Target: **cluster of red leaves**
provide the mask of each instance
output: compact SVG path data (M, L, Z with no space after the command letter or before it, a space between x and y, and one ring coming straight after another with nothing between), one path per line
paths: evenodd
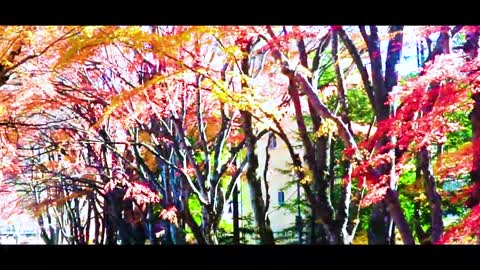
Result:
M471 110L472 103L467 85L471 78L467 77L465 72L461 72L464 62L457 57L450 55L441 55L436 58L434 63L427 63L423 75L408 81L400 90L390 97L389 103L399 99L401 103L394 116L379 122L376 132L370 139L359 144L360 151L375 154L365 162L356 167L352 176L366 181L369 192L362 202L362 206L367 206L382 199L390 181L389 175L380 175L379 169L392 162L390 152L394 149L401 151L402 155L395 162L395 170L397 175L402 175L405 165L421 149L425 147L429 149L431 145L445 142L448 134L456 131L461 127L456 123L449 122L447 115L460 110ZM451 174L453 169L457 173L471 170L471 159L472 149L468 148L458 153L464 162L454 162L456 166L448 168L438 167L436 168L446 174ZM390 141L379 147L378 143L385 137L389 138L396 137L396 143Z
M182 171L187 175L191 177L194 177L196 174L195 167L194 169L193 165L191 165L186 168L182 168ZM177 176L180 176L178 173Z
M229 137L229 142L233 144L237 144L244 140L245 138L245 134L239 129L234 129L236 130L232 130Z
M262 53L267 51L273 48L276 48L284 52L288 52L289 50L290 42L299 40L301 38L306 39L304 38L316 37L319 35L318 31L314 32L311 32L307 29L303 29L300 27L293 27L293 29L281 35L277 35L273 38L265 45L259 49L258 48L258 53ZM272 29L276 29L273 26Z
M443 31L448 31L449 27L447 26L426 26L418 28L417 32L419 36L426 37L430 37L431 34Z
M162 219L167 220L174 224L177 224L177 211L178 211L175 206L172 206L162 210L160 216Z
M143 206L149 203L160 203L160 197L156 191L152 187L149 183L136 181L129 181L124 177L119 177L121 178L116 178L112 180L105 184L104 189L105 194L117 188L121 188L125 190L124 200L132 200L136 201L139 205Z
M474 205L469 205L473 203L473 198L477 197L476 193L477 194L480 194L480 183L474 183L473 185L467 188L462 189L455 194L451 199L452 204L456 204L460 202L465 202L465 205L469 207L473 206Z
M467 74L467 79L466 79L471 86L471 89L473 94L477 93L480 89L480 74L479 70L480 64L480 60L478 59L474 59L474 60L467 62L463 67L461 71Z
M0 220L8 220L16 215L22 214L24 212L20 206L21 200L11 186L1 182L0 178Z
M462 221L457 225L451 228L445 232L441 240L436 244L453 244L451 243L460 244L475 244L476 242L474 237L480 238L480 205L476 205L472 210L470 214Z
M148 203L158 203L160 202L160 198L157 192L153 190L153 188L148 183L144 182L141 182L135 181L130 183L127 187L124 199L132 199L136 201L139 205L144 205Z
M471 25L469 26L462 26L464 27L460 30L467 33L475 32L479 32L480 30L480 26L476 25Z
M384 181L377 183L370 186L371 191L367 193L360 203L360 207L367 207L373 204L380 202L384 197L389 186L384 183L388 181ZM390 177L386 176L384 176L388 178Z
M237 171L238 170L237 166L236 166L233 164L227 164L227 169L226 174L230 176L234 175Z
M370 152L375 150L376 154L365 164L357 167L354 172L354 176L371 178L372 169L377 168L391 161L388 152L394 148L407 151L414 154L424 147L428 147L433 144L445 142L447 133L459 130L459 125L455 123L449 123L446 117L449 113L462 109L470 109L468 90L460 84L466 79L459 71L461 62L453 56L443 55L436 58L435 63L426 66L424 75L409 81L398 94L396 98L401 100L402 104L398 109L395 116L379 122L376 132L370 139L361 143L359 147L365 151ZM379 141L383 138L395 136L397 140L395 144L390 142L376 149ZM397 162L397 169L401 174L402 164ZM372 183L376 183L381 179L378 179Z
M352 177L360 179L360 184L362 185L366 184L363 182L366 181L367 185L376 185L379 181L379 177L381 177L383 181L387 181L387 175L382 175L384 176L377 175L375 169L380 166L391 163L392 159L391 155L387 154L380 154L373 157L367 162L365 162L356 167L352 175Z

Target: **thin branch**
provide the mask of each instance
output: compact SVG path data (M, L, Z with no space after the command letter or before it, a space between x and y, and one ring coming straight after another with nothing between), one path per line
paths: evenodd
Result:
M374 110L375 110L375 101L373 89L371 83L369 79L368 71L364 65L360 55L357 49L352 41L348 36L343 29L336 30L336 31L343 42L345 46L349 52L361 76L363 85L364 85L367 95Z
M69 36L70 33L74 32L77 28L74 28L69 31L48 45L42 50L38 53L24 57L24 58L15 64L10 67L3 70L1 74L5 74L10 71L16 69L16 68L29 60L36 58L42 55L53 46L57 43L63 40L65 40L77 34L74 34Z

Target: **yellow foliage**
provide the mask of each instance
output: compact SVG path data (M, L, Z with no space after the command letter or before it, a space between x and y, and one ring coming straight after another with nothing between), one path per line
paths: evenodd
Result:
M85 26L83 29L84 34L89 38L92 38L94 35L95 30L101 27L97 26Z
M156 173L158 170L157 162L156 157L151 151L144 147L140 147L140 153L142 156L147 166L151 171ZM139 133L139 142L143 143L147 145L150 145L152 140L151 135L150 133L142 129Z
M368 245L368 235L366 231L361 231L356 234L352 242L352 244L357 245Z
M313 174L311 170L310 169L298 166L295 166L293 170L294 170L295 173L304 173L304 178L300 180L300 183L303 185L311 184L313 181Z
M225 52L231 57L235 59L242 59L245 54L241 49L239 46L230 46L226 48L225 47Z
M421 193L420 195L414 198L414 201L426 201L427 199L427 198L424 193Z
M5 114L6 116L6 109L4 105L0 104L0 118L4 116Z
M103 46L119 43L133 49L145 50L145 45L148 44L152 46L148 50L156 53L159 57L169 55L177 55L185 47L185 43L194 42L199 42L203 35L212 35L219 30L214 27L197 26L185 27L177 27L174 35L162 35L151 32L139 26L88 26L83 28L82 33L70 40L70 45L61 56L57 63L57 68L63 67L75 62L81 62L91 56L92 52Z
M2 59L0 63L2 67L3 66L5 68L9 68L13 66L14 64L8 60L6 59Z
M304 168L299 166L295 166L294 169L295 172L304 172Z
M162 75L157 75L147 82L139 87L129 90L124 91L117 95L113 97L110 105L105 109L103 114L97 123L92 127L99 128L113 112L121 106L127 101L131 98L141 93L148 88L153 86L166 80L168 76Z
M305 177L299 182L303 185L311 184L313 181L312 177L309 175L305 175Z
M316 132L315 134L317 138L324 136L328 136L330 133L334 133L337 132L337 126L335 122L333 120L329 119L323 119L322 123L319 128Z
M244 111L253 112L254 108L261 106L255 99L253 89L245 87L242 90L242 92L233 92L228 89L224 84L224 82L217 82L212 85L212 94L217 98L223 103L231 105L235 108L240 109L238 110Z

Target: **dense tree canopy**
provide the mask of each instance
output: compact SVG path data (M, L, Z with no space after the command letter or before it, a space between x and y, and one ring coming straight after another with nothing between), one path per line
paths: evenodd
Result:
M46 244L278 244L282 243L333 244L421 244L480 243L480 111L478 43L480 28L471 26L70 26L0 26L0 67L0 219L5 220L24 212L36 220ZM272 185L278 185L278 177L271 177L273 169L291 179L284 190L297 188L297 199L291 198L278 206L291 214L294 229L298 237L282 238L272 214ZM251 216L238 211L245 200L251 207ZM271 167L283 155L289 161L280 168ZM280 144L284 152L272 152ZM243 186L249 191L246 195L239 192Z

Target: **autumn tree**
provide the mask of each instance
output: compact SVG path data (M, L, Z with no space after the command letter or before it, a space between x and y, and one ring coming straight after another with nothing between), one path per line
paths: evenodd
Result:
M127 174L127 178L140 177L141 181L150 182L157 192L162 192L165 209L173 207L178 210L178 223L187 223L199 244L216 244L216 234L223 211L225 198L230 197L232 189L247 162L237 161L245 143L238 135L238 109L215 97L215 93L229 85L226 71L232 61L227 46L220 50L202 45L221 41L215 38L215 31L209 28L192 28L184 27L151 32L133 28L117 29L112 36L102 36L101 29L90 40L86 35L81 41L74 41L70 50L91 50L90 44L109 47L116 42L120 42L127 52L120 56L134 58L118 73L113 73L116 78L126 82L125 89L106 91L97 116L90 116L90 123L110 149L121 143L112 139L110 128L104 125L114 122L121 126L127 137L125 150L129 156L134 157L134 162L138 175ZM200 224L193 218L189 204L192 199L200 201L203 210ZM109 71L96 66L91 68L99 72L96 76L99 84L104 81ZM86 61L76 55L71 55L68 50L63 61ZM125 36L136 36L138 44L132 45L122 40ZM167 39L177 39L179 43L171 43L171 47L162 46ZM201 62L195 55L210 54L210 59ZM102 63L102 59L89 58L89 62ZM119 168L121 172L130 171L124 166ZM103 164L103 168L113 167L109 164ZM191 40L191 34L196 35L196 39ZM115 166L119 166L119 162L113 160ZM84 77L91 81L92 75ZM135 71L133 79L130 71ZM220 60L214 54L220 54Z
M263 142L278 139L284 142L291 163L280 169L291 172L309 211L307 229L297 220L301 241L306 230L309 243L349 244L368 227L369 244L396 244L395 234L398 230L404 244L478 242L479 185L478 172L479 99L478 94L478 28L470 26L405 27L401 26L371 26L168 26L0 27L2 39L0 70L0 194L9 204L2 204L2 216L24 211L34 215L46 243L91 244L217 244L225 222L224 210L231 200L234 205L233 229L234 243L240 243L238 203L238 190L243 180L250 190L248 196L260 244L276 244L271 217L272 206L270 170L272 155ZM398 74L400 67L407 62L401 58L412 42L417 42L417 61L419 69L404 77ZM457 224L449 225L446 216L454 207L461 217ZM290 131L290 122L297 128Z

